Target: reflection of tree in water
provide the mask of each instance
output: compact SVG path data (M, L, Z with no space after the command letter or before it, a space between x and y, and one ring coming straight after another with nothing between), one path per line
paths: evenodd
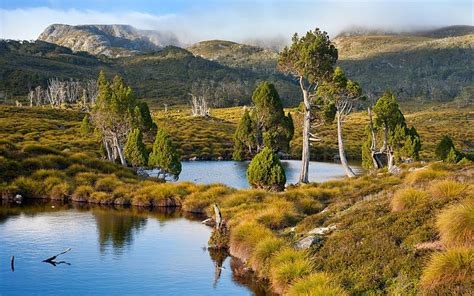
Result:
M213 261L215 268L214 279L213 284L214 288L216 287L221 274L223 265L225 260L229 255L227 251L226 250L222 250L211 248L208 249L212 262Z
M248 269L242 261L236 258L231 257L230 265L232 273L232 280L237 284L245 286L252 290L255 296L260 296L273 295L269 289L268 282L265 281L258 278L252 271Z
M107 246L112 245L114 252L121 254L123 247L132 244L134 234L143 228L147 224L147 219L145 216L135 215L131 211L123 210L110 210L94 209L92 212L96 221L99 237L100 249L101 253L105 251Z

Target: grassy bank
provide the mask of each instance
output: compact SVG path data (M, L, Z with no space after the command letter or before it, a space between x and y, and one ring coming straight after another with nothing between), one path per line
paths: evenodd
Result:
M184 211L212 215L211 204L217 201L230 229L229 248L232 255L239 258L262 278L267 280L275 292L291 295L378 295L382 294L413 295L422 293L430 295L447 294L463 295L472 290L473 243L474 225L473 220L474 165L448 165L441 163L424 164L418 163L402 166L403 174L394 176L383 172L356 178L288 188L283 192L275 193L258 190L237 190L221 185L198 185L190 183L163 183L158 180L140 178L134 171L101 159L96 139L90 136L82 136L79 130L83 113L46 109L1 107L0 115L0 195L5 198L12 198L19 194L26 198L42 198L85 203L132 205L138 207L181 207ZM239 108L216 111L222 121L231 125ZM185 116L175 115L177 122L189 121ZM413 118L421 121L423 114L418 114ZM471 131L460 131L459 137ZM223 126L215 124L216 131ZM305 242L309 248L302 248Z
M202 159L231 159L233 144L233 133L243 113L243 107L221 108L211 110L212 118L197 118L191 116L190 106L171 107L166 114L162 108L154 111L154 117L158 124L165 125L179 145L182 158L187 159L195 157ZM474 132L471 126L474 121L474 108L461 109L428 107L422 111L412 111L417 109L408 107L405 114L408 126L414 125L422 138L422 148L420 158L425 159L433 159L435 147L444 135L449 135L453 139L458 150L471 149L474 145ZM362 143L366 138L365 131L368 121L367 112L357 112L351 114L343 126L343 132L347 155L351 160L361 160L361 149ZM338 153L336 128L335 123L319 127L315 132L321 141L312 143L311 156L312 160L332 160ZM295 121L295 135L291 145L290 157L298 160L301 156L301 134L300 125L301 117L294 108L285 110L292 113Z

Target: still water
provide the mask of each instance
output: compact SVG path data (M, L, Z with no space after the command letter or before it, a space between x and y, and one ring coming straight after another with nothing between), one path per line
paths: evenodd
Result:
M265 295L264 284L257 281L248 274L243 275L238 260L221 253L211 254L206 248L211 229L201 224L200 218L184 216L178 212L171 211L163 212L129 209L118 209L45 203L26 205L0 205L0 295L179 295ZM72 249L67 253L57 257L56 266L41 261L61 252L68 248ZM10 257L15 255L14 272L10 267Z
M246 177L246 173L249 162L225 161L188 161L182 163L182 171L178 181L186 181L205 184L214 183L221 183L236 188L248 188L249 186ZM323 182L344 177L345 173L341 165L337 163L311 161L309 165L309 182ZM301 166L301 161L297 160L282 160L286 175L287 180L287 184L293 183L297 183ZM357 171L361 169L359 165L352 166ZM153 171L150 173L153 175Z

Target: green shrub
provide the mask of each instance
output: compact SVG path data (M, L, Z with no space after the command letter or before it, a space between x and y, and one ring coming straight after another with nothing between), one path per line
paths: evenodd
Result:
M426 295L470 295L474 289L474 249L470 248L453 248L455 249L450 249L445 252L438 252L433 254L428 264L423 271L420 282L421 287Z
M291 296L308 296L312 295L317 296L317 295L326 296L345 296L349 294L338 285L336 280L327 273L319 272L321 273L314 273L307 276L298 280L291 286L286 295Z
M465 200L464 202L452 206L443 211L437 218L436 224L440 234L441 240L445 246L451 247L462 246L472 248L474 247L474 200Z
M472 164L472 161L465 157L464 157L456 164L463 166L464 166Z
M427 198L426 192L421 191L411 188L405 188L407 189L402 189L396 192L393 197L391 201L391 207L394 212L412 209L424 202Z
M435 149L435 154L438 160L446 160L447 157L451 150L455 148L452 139L448 136L445 135L437 145Z
M247 172L247 179L251 187L274 191L278 191L283 190L286 182L286 177L285 172L281 163L277 156L273 152L271 149L266 147L253 158L249 165Z
M284 248L274 255L271 262L270 275L270 282L273 289L278 293L285 293L289 287L292 284L313 272L314 266L309 257L307 252L303 251L299 251L289 248Z

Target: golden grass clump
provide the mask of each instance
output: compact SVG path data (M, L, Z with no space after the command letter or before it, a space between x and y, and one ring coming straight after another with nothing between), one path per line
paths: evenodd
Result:
M108 204L112 204L114 201L113 195L107 192L97 191L95 191L90 195L89 202L93 203Z
M282 239L274 236L272 237L267 237L261 240L257 243L253 252L249 260L250 266L259 276L263 277L267 277L269 273L270 269L270 265L272 256L286 245L285 241Z
M424 202L427 198L427 193L423 191L418 190L411 188L404 188L406 189L401 189L396 192L392 198L391 203L391 208L393 212L401 211L415 208L415 207Z
M261 241L268 237L273 237L272 231L264 226L253 221L244 222L234 227L231 232L229 245L231 254L245 262L250 258L257 244Z
M121 185L123 183L114 175L110 175L112 176L107 176L97 180L95 184L95 189L99 191L110 192L111 192L117 187Z
M438 178L443 177L447 175L447 173L443 171L438 171L431 168L425 168L427 169L422 169L414 171L408 174L405 179L405 182L412 185L417 183L429 181Z
M338 285L336 280L328 274L323 272L317 272L309 275L296 281L288 290L287 296L309 296L313 295L315 296L319 295L323 296L344 296L349 295L345 290Z
M441 240L445 246L450 247L461 247L461 246L473 248L474 246L474 199L464 201L459 204L454 205L448 208L439 214L437 218L436 224L440 234Z
M442 180L431 185L430 192L432 197L441 199L442 198L451 199L461 197L468 187L467 185L453 180Z
M273 230L280 229L293 225L298 219L298 214L292 202L281 199L273 198L275 199L269 199L265 201L266 207L258 212L256 219L259 222Z
M421 276L420 285L423 291L427 295L471 295L474 290L474 249L470 248L454 248L446 251L434 253L431 257Z
M137 206L150 207L150 206L157 207L177 207L182 205L182 199L186 196L197 190L197 186L190 183L164 183L144 182L144 185L134 192L132 196L132 204Z
M36 180L33 179L28 177L20 176L14 180L13 185L17 188L17 192L24 197L29 198L44 198L44 189L42 184Z
M72 195L72 200L76 202L88 202L92 193L94 192L94 190L91 186L85 185L79 185L75 190Z
M314 269L314 266L306 251L291 249L293 248L284 248L279 251L272 257L270 265L270 282L273 289L278 293L282 294L286 292L290 285L291 285L298 280L312 273Z
M198 191L193 193L187 197L183 202L183 210L188 212L197 213L203 214L213 202L215 202L221 197L230 193L235 190L223 185L213 185L203 191Z

